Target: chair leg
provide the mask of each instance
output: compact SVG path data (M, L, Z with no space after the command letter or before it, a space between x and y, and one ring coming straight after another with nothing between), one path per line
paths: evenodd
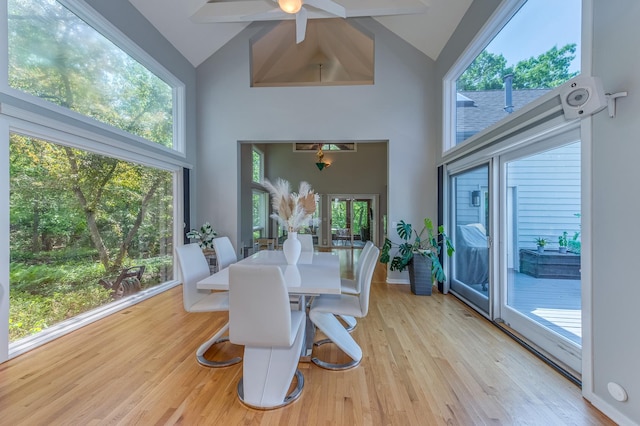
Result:
M300 370L296 368L295 377L297 382L295 387L284 399L282 404L268 407L260 406L253 405L245 401L244 396L243 377L241 377L237 387L237 393L239 398L241 402L249 407L256 409L262 410L266 410L275 409L288 405L293 402L299 398L302 392L304 385L304 377Z
M345 323L345 329L350 333L355 329L357 325L357 321L355 317L346 315L339 315L340 319Z
M197 361L203 366L216 368L219 367L227 367L239 363L243 359L240 357L236 357L226 361L212 361L205 358L204 355L214 344L225 342L229 340L228 337L221 337L229 329L229 323L226 323L221 329L199 347L196 353Z
M320 367L331 370L344 370L352 368L358 365L362 358L362 350L333 313L319 312L313 312L313 309L310 313L310 317L314 324L327 335L328 339L317 342L313 345L317 346L330 342L335 344L353 360L343 364L334 364L321 360L316 357L312 357L311 361Z
M298 365L305 334L305 322L304 313L296 311L298 317L296 334L293 345L289 347L253 347L245 345L243 359L243 375L238 385L238 396L242 403L253 408L266 410L278 408L292 403L299 397L304 385L304 378L298 369ZM295 375L297 382L296 388L292 392L288 393Z

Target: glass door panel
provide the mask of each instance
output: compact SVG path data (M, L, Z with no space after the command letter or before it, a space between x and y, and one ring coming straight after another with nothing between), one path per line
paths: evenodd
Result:
M581 194L580 157L580 141L571 144L505 162L506 190L504 199L506 216L506 283L502 318L510 326L525 335L537 336L536 343L576 370L580 372L581 322L580 229ZM558 342L566 343L558 351Z
M371 225L373 212L371 200L367 199L355 199L352 201L353 221L353 225L352 229L353 237L353 245L356 247L363 247L366 242L371 239Z
M455 249L452 260L452 266L450 276L450 291L462 298L488 316L490 301L489 268L490 262L489 253L489 164L485 165L452 175L450 179L451 197L452 226L449 230Z
M373 219L373 196L366 196L362 195L338 196L332 196L330 213L331 211L331 245L335 247L363 247L366 241L372 239Z
M351 200L347 198L334 198L331 202L331 215L330 219L331 227L331 245L338 247L352 247L352 241L351 218L352 211Z

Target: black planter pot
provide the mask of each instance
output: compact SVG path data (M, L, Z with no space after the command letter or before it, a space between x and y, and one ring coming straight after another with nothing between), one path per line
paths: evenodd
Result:
M432 287L431 268L432 266L430 258L417 255L408 264L408 268L410 283L410 288L412 293L418 295L432 295Z

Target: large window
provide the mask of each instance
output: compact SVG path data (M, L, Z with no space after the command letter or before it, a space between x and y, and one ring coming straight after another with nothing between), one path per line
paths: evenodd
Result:
M10 139L10 307L9 340L15 341L41 331L69 318L166 281L172 277L173 252L173 176L170 172L98 155L14 133ZM123 269L140 265L140 275L120 279Z
M97 120L168 148L174 148L174 109L173 88L57 1L51 0L8 0L8 18L9 86Z
M173 249L182 221L182 168L192 166L174 151L184 149L180 128L184 121L184 84L138 47L81 0L8 0L0 11L5 31L0 41L9 54L0 59L0 102L0 209L0 256L10 262L0 262L0 363L12 357L175 285L173 265Z
M560 2L552 0L527 0L520 8L478 55L460 63L451 73L449 83L453 87L449 91L451 110L445 113L452 115L451 125L447 132L447 149L469 139L578 74L580 70L581 0L567 0ZM504 2L504 8L514 7L524 2L515 0Z

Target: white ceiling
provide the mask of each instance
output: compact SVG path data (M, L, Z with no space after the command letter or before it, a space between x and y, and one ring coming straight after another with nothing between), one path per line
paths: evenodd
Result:
M203 4L204 0L129 0L172 44L179 51L196 67L219 49L251 23L209 23L201 24L192 22L189 17L198 6ZM380 16L373 18L431 58L436 59L473 0L419 0L427 6L426 12L412 15ZM364 8L370 0L350 0L349 3L361 3ZM393 7L404 0L385 0Z

